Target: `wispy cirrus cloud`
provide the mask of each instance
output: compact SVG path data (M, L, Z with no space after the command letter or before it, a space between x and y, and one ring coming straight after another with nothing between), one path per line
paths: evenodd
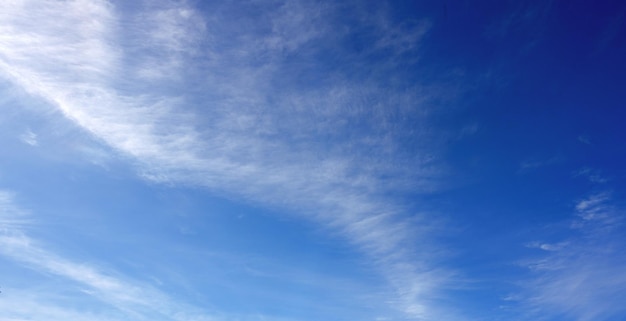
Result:
M20 136L20 140L21 140L25 143L31 146L37 146L38 144L37 135L29 129L26 132L21 135Z
M626 296L626 259L623 254L626 249L626 244L623 239L624 228L623 221L623 210L615 205L615 201L609 192L595 193L576 203L576 216L569 228L575 232L573 236L555 243L543 242L534 243L534 247L547 251L543 257L528 264L533 276L532 280L524 286L526 293L522 296L521 301L527 309L526 315L533 319L550 319L556 316L560 316L579 321L596 320L609 320L625 311L622 301Z
M369 65L368 54L388 55L393 60L416 48L428 28L428 22L416 22L409 33L383 18L359 21L376 46L367 53L338 45L356 32L339 23L335 5L289 1L278 3L252 2L241 5L216 5L214 14L198 11L184 2L162 1L122 14L118 3L79 0L68 2L9 1L0 6L0 70L7 77L33 94L43 97L84 130L135 162L143 176L154 181L202 186L218 194L275 207L323 224L368 254L392 286L395 296L388 300L414 318L432 318L438 309L434 299L451 276L436 263L441 259L428 239L429 229L422 216L408 212L402 204L388 196L390 191L430 191L437 188L442 169L437 163L437 152L427 116L430 111L426 103L432 94L418 85L408 86L397 81L379 81L396 77L397 64ZM261 11L253 20L244 14L234 22L227 13ZM401 147L405 141L411 141L412 153Z
M601 184L609 182L609 178L603 176L601 172L601 171L587 167L585 167L574 172L574 177L583 177L588 179L590 183Z
M0 255L30 269L60 278L66 282L56 289L48 289L37 294L18 289L5 289L7 295L0 304L3 308L0 313L2 317L19 319L44 318L50 320L82 320L86 318L98 320L121 320L131 315L135 320L216 320L214 316L210 316L198 308L178 302L147 284L131 280L127 280L88 263L63 257L45 248L43 244L27 235L27 230L33 223L31 215L17 206L12 193L0 189ZM94 311L82 312L78 309L70 308L76 305L78 299L85 295L109 304L110 309L95 309ZM66 306L59 304L59 297L67 297L68 302ZM97 314L95 310L102 310Z
M520 163L520 172L534 170L539 168L548 166L556 164L562 161L562 158L556 156L546 159L531 158L525 160Z

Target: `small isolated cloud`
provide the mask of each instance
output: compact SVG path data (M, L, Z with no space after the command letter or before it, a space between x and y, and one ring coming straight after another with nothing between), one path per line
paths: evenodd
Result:
M533 242L528 245L529 246L527 247L540 249L546 251L558 251L562 249L568 245L568 242L551 243L537 242Z
M583 177L588 179L590 183L594 183L601 184L606 183L610 180L609 179L601 175L600 171L586 167L574 172L573 176L576 177Z
M527 171L535 169L542 167L553 165L558 163L562 160L559 156L558 158L557 156L546 159L539 159L535 158L527 159L521 162L520 165L520 171Z
M472 123L466 125L462 127L458 135L458 138L463 138L465 137L474 135L479 131L480 127L478 123Z
M577 213L579 217L586 221L594 220L595 221L600 221L609 219L613 217L613 210L614 210L609 201L610 199L610 194L607 192L592 195L589 197L578 202L576 206Z
M38 136L33 132L29 129L21 135L20 136L20 140L25 143L31 146L37 146L38 144Z
M590 145L591 143L591 141L588 135L582 135L578 136L578 141L584 144Z

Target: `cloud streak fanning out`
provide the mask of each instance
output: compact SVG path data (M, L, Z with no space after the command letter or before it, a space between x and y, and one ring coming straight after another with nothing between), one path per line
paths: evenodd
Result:
M278 3L251 2L240 4L225 3L206 9L214 14L203 14L184 2L163 1L121 10L125 4L105 1L24 1L5 1L0 6L0 70L5 77L34 95L44 98L58 112L135 163L143 177L159 182L200 186L218 194L278 208L323 224L362 250L387 279L396 295L388 300L412 318L430 318L438 313L434 299L449 275L432 264L438 260L432 245L423 245L418 251L416 243L427 240L428 228L416 224L425 217L414 216L387 195L392 191L430 191L436 188L441 169L436 164L436 150L429 142L434 137L427 123L427 102L433 94L418 85L401 85L399 81L381 77L390 73L402 77L402 63L407 55L417 57L419 41L428 29L427 21L398 27L381 15L373 19L357 12L348 18L372 31L365 36L376 45L361 51L338 45L351 37L353 31L337 19L342 5L293 1ZM107 300L129 302L127 287L93 269L76 265L30 244L28 238L4 235L3 243L11 246L4 252L15 259L107 293ZM259 18L231 21L220 14L236 10L265 12ZM371 55L389 56L386 63L369 65ZM401 142L410 140L415 152L407 153ZM345 61L332 61L333 52L348 57ZM131 288L132 299L145 296L139 290ZM143 300L131 304L145 306Z
M623 254L626 249L626 244L623 239L624 228L623 221L623 210L616 206L610 193L605 192L590 195L576 204L576 217L569 228L576 232L573 236L556 244L539 244L539 248L548 251L546 256L528 265L533 273L533 281L525 285L527 291L524 300L533 318L561 316L580 321L597 320L608 320L624 312L625 308L620 304L626 296L626 259Z

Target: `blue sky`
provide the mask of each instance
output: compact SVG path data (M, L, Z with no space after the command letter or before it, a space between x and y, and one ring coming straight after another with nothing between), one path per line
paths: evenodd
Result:
M626 5L620 1L194 1L14 0L0 3L0 319L8 321L41 320L151 321L474 320L622 320L626 318L626 177L625 110L626 92Z

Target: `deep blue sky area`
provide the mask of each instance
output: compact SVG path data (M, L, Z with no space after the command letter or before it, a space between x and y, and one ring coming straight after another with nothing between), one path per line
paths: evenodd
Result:
M626 202L626 107L626 1L311 1L289 0L218 1L17 0L0 5L0 320L101 321L347 321L443 320L448 321L614 321L626 319Z

